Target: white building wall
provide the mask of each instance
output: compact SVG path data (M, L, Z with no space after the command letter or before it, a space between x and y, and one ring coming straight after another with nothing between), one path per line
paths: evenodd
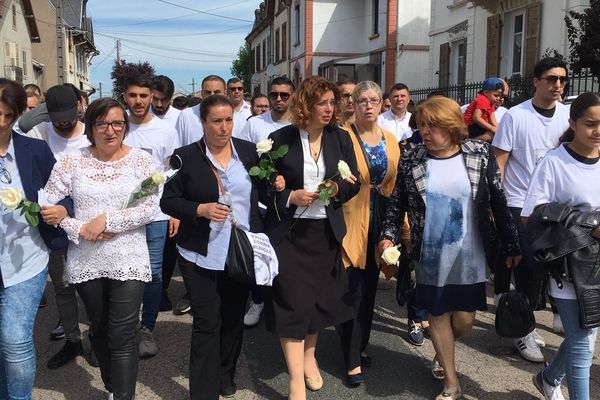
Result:
M252 77L252 81L250 85L252 91L256 86L260 86L260 93L266 93L268 89L268 78L266 74L266 65L262 64L263 55L263 51L262 44L264 40L268 38L270 31L270 27L268 26L258 34L250 43L251 49L254 49L254 65L256 65L256 48L260 45L261 58L260 65L260 69L255 69L255 72ZM266 45L265 50L270 46ZM268 61L268 56L266 58Z
M23 68L23 84L31 83L35 82L33 70L32 60L31 41L26 23L24 17L24 12L20 1L12 0L4 4L4 10L2 10L2 15L0 33L1 56L0 59L0 75L12 79L13 77L5 73L5 66L7 66L6 42L16 43L16 54L18 58L18 63L17 67ZM13 28L13 21L12 10L13 4L16 5L16 28ZM25 52L25 66L23 63L23 52Z
M426 1L416 1L398 1L398 10L397 45L418 46L430 46L429 38L431 7L431 3ZM429 60L429 52L420 50L399 50L396 57L396 66L395 70L396 82L402 82L413 88L423 87L428 84L427 68ZM385 82L385 87L390 87L393 83L389 82Z

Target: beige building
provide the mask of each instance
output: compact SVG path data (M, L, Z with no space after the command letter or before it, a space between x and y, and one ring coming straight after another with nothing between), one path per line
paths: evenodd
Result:
M39 43L40 40L37 23L33 16L32 2L28 0L0 0L0 38L2 42L4 56L0 60L0 71L2 71L2 76L16 81L22 84L32 83L36 83L36 78L32 62L32 43Z

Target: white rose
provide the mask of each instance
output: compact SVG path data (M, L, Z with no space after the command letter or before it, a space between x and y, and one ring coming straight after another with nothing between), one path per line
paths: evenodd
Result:
M400 252L397 247L398 246L392 246L385 249L382 254L382 258L385 263L389 265L394 265L398 266L399 264Z
M163 184L166 181L164 175L160 172L157 171L157 172L152 173L151 178L153 183L157 185Z
M265 139L265 140L258 142L256 146L257 152L259 156L259 158L263 154L268 152L271 151L273 144L273 140L269 139Z
M17 208L21 202L23 198L21 193L17 188L5 188L0 191L0 200L6 208L13 209Z
M348 179L352 174L350 168L346 162L342 160L341 159L338 163L338 171L342 179Z

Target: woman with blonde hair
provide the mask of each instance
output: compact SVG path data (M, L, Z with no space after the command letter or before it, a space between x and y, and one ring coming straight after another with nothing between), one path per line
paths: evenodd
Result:
M292 125L279 129L271 134L274 150L285 144L290 148L284 157L276 160L275 169L285 178L286 188L280 193L268 192L265 232L269 237L279 260L279 275L274 279L270 302L266 301L266 317L267 329L279 337L289 372L289 398L293 400L306 399L306 388L314 391L322 388L323 382L315 357L315 350L319 331L326 327L339 324L352 318L352 310L348 296L348 285L341 261L341 242L346 232L342 205L358 193L360 183L356 182L356 160L348 134L337 127L339 93L332 83L321 77L313 77L304 81L291 100ZM339 160L347 163L353 175L347 181L336 178L333 182L333 197L328 204L319 199L317 189L322 182L337 175Z
M352 142L360 176L361 187L357 195L343 205L347 232L342 243L343 261L348 277L354 312L354 318L338 326L346 368L346 382L355 388L365 380L360 366L370 365L370 358L365 351L368 344L372 322L375 298L380 271L381 259L377 244L379 240L381 221L385 207L395 185L400 152L395 136L379 127L378 120L382 103L382 95L380 87L374 81L362 81L354 89L352 95L355 106L355 122L345 125ZM387 278L393 277L395 268L383 265Z
M507 256L505 262L508 267L516 266L521 258L516 228L507 207L505 195L501 187L500 174L493 151L488 143L467 138L467 132L458 103L444 97L432 97L417 106L414 117L424 142L403 153L395 189L389 201L380 244L381 251L396 242L402 216L407 212L411 229L411 256L416 262L416 306L428 310L432 339L436 352L436 360L442 365L445 375L445 387L435 400L454 400L462 397L455 366L455 341L472 330L476 310L486 310L486 252L490 251L490 233L493 228L488 214L492 214Z

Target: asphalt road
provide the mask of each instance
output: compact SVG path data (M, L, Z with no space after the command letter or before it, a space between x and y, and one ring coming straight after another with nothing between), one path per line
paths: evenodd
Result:
M365 370L367 382L356 389L347 388L343 383L344 371L339 341L335 329L327 329L321 334L317 348L317 356L325 383L321 391L308 394L308 399L433 399L442 389L441 384L432 378L428 367L434 352L430 340L421 347L414 347L406 341L406 310L399 308L395 301L394 290L395 281L387 282L381 279L377 297L376 313L368 352L373 360L373 365ZM512 400L542 399L530 381L532 376L542 365L528 362L520 357L510 340L497 337L494 332L493 298L488 297L489 312L478 313L476 325L472 332L457 345L457 367L462 388L466 399ZM169 312L162 312L154 332L160 351L155 358L140 361L136 399L141 400L163 399L172 400L188 399L188 366L191 319L190 315L176 316ZM49 357L62 347L63 341L49 341L49 332L56 324L57 316L50 282L46 291L50 304L39 311L35 328L35 338L38 357L37 372L33 398L48 400L98 400L106 398L98 369L91 367L84 356L57 370L49 370L45 367ZM285 400L287 391L287 377L283 356L277 340L265 330L262 321L258 326L245 331L243 351L238 364L236 383L239 389L234 400L256 399ZM539 331L546 340L547 346L542 350L547 360L551 359L562 339L551 331L552 314L548 311L536 312ZM591 393L600 393L600 365L598 348L592 369ZM176 275L170 289L172 300L183 293L182 279ZM86 325L82 324L84 350L89 351ZM568 399L566 388L563 384L563 392Z

